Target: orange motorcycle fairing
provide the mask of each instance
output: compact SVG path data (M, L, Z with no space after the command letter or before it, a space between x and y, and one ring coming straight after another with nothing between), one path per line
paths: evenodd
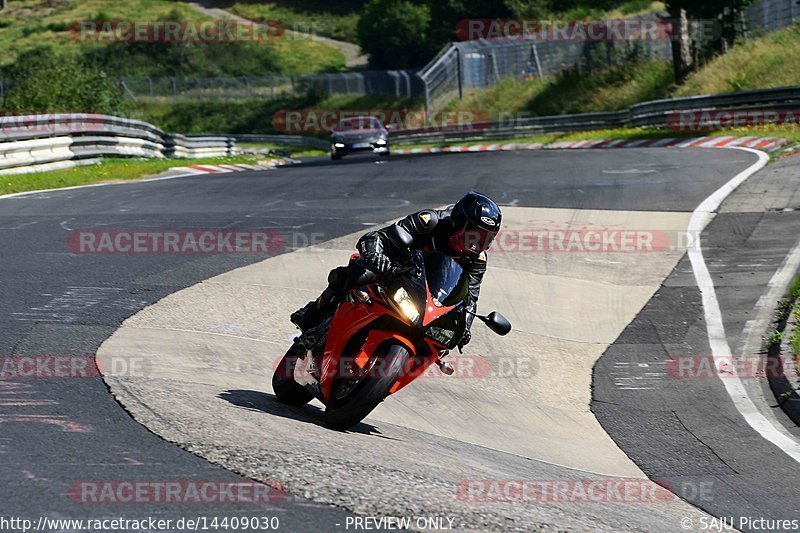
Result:
M320 382L320 389L324 402L329 401L332 386L342 367L340 363L342 356L349 341L366 326L382 317L387 315L402 321L398 314L392 309L373 299L372 303L354 303L347 301L343 302L337 310L331 323L327 341L323 355ZM396 332L373 329L368 334L365 342L354 358L355 362L362 368L371 358L376 349L385 342L392 340L403 345L413 357L416 353L413 341Z

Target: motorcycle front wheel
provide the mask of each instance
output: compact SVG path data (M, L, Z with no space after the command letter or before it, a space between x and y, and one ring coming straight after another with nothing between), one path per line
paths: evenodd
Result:
M408 370L410 355L406 348L397 344L391 344L381 348L372 356L376 359L366 375L355 382L351 379L344 377L337 378L332 385L331 394L323 419L326 426L331 429L342 431L349 429L359 423L389 395L392 387Z

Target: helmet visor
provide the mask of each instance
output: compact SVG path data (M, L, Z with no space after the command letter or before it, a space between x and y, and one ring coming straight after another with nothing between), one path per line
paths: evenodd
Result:
M479 254L485 251L489 248L497 233L496 231L475 227L468 226L454 232L450 239L450 245L453 250L461 254Z

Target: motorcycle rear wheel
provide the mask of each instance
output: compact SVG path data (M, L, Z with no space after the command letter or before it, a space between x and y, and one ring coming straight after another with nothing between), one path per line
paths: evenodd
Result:
M295 406L301 406L306 404L313 398L312 394L294 380L294 370L297 363L303 354L304 348L295 342L282 358L275 371L272 378L272 384L273 390L278 400L284 403Z

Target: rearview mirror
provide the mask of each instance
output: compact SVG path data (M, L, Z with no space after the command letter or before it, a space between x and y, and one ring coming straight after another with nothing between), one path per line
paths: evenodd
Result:
M413 243L413 238L410 233L400 226L396 224L392 225L386 230L388 238L392 244L400 248L409 248Z
M501 314L495 311L493 311L485 317L479 317L491 330L497 334L502 336L506 335L511 331L512 327L511 323Z

